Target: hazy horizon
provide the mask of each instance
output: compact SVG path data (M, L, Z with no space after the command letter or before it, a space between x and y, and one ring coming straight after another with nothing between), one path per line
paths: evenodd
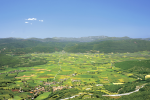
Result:
M38 37L26 37L28 38L20 37L3 37L6 38L20 38L24 39L35 38L41 39L52 38L77 38L88 37L92 37L92 36L88 36L74 37L67 37L59 36L61 37L57 36L55 37L46 37L42 38ZM135 38L143 38L141 37L136 37L122 36L118 37L120 36L105 36L108 37L115 37L120 38L124 37ZM145 38L150 38L150 37L142 37ZM0 37L0 38L4 38L2 37ZM100 35L103 36L105 35ZM95 36L93 36L93 37L94 37Z

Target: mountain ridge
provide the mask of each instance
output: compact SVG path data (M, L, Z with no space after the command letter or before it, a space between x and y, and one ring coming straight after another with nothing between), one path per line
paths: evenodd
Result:
M0 40L3 39L9 39L24 40L34 40L44 42L70 42L68 41L75 42L88 42L99 41L114 40L120 40L133 39L146 40L150 41L150 38L131 38L126 36L122 37L115 37L101 36L88 36L86 37L59 37L45 38L44 39L32 37L33 38L25 38L27 39L21 38L16 38L12 37L8 38L0 38Z

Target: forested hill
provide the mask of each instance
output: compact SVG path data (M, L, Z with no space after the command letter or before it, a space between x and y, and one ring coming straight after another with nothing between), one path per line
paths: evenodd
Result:
M7 39L0 39L0 53L8 53L16 55L31 53L35 53L33 52L40 53L44 52L47 53L51 53L57 51L62 51L64 47L66 47L74 45L74 44L78 42L43 42L35 40L23 39L5 38Z
M36 46L42 42L38 41L30 40L22 39L8 38L3 38L5 39L0 39L0 49L6 48L11 49L20 48L31 47Z
M70 47L66 47L64 50L67 52L71 52L75 53L79 52L83 53L84 52L98 52L96 51L107 53L116 52L114 53L119 52L121 53L126 52L132 52L143 51L145 50L150 51L150 41L143 40L131 39L129 40L112 40L97 42L83 43L79 43L75 45Z
M52 53L52 52L65 50L66 52L77 53L79 52L84 53L89 52L94 53L98 51L106 53L115 52L121 52L119 53L126 52L134 52L147 50L150 51L150 41L138 39L131 39L124 37L125 38L115 39L114 37L110 38L107 37L107 39L105 38L97 40L93 42L89 42L69 41L54 41L54 39L53 38L51 42L49 42L48 43L49 39L47 39L48 41L46 42L43 42L43 39L42 41L29 39L22 39L10 38L0 39L0 53L8 53L17 55L29 53L35 53L33 52L40 53L42 52L47 53ZM114 40L111 40L112 39Z

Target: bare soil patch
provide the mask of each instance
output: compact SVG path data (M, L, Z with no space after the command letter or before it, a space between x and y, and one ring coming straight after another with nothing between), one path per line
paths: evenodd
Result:
M19 89L12 89L12 92L17 92L15 91L19 92Z

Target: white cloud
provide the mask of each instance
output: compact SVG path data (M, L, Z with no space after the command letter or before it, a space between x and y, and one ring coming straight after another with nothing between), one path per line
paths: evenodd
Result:
M32 26L32 23L31 24Z
M25 19L28 20L38 20L35 18L27 18L29 19Z
M38 20L41 22L43 22L43 20Z
M26 22L24 23L28 23L30 22Z

